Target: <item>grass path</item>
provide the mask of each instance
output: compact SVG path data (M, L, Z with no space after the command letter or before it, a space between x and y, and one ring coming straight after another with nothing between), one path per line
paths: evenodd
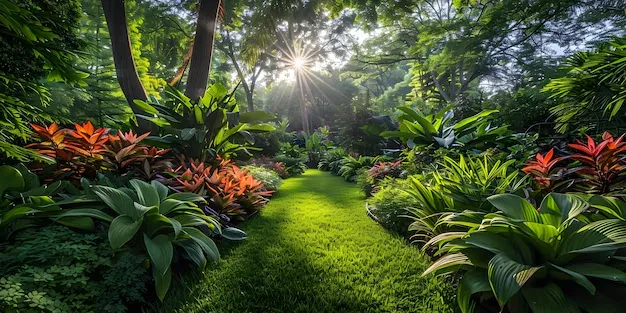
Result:
M158 312L218 312L222 313L309 312L403 312L453 312L454 304L446 300L453 291L446 283L433 277L420 277L427 261L416 248L407 245L402 238L388 233L369 218L364 211L364 200L354 184L345 183L341 178L316 170L309 170L302 176L285 180L280 190L261 214L244 223L242 227L249 235L248 240L227 247L222 260L217 266L206 271L198 283L175 283L166 303L158 307Z

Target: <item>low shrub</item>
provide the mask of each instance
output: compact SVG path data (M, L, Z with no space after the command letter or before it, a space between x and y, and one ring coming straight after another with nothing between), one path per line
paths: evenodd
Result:
M65 227L59 226L52 226L43 228L26 230L17 235L16 240L0 253L0 310L7 313L28 312L92 312L115 313L128 311L129 307L136 306L146 302L145 296L147 283L150 278L145 263L146 257L126 252L115 254L109 245L105 235L101 233L87 234L77 233Z
M500 194L489 197L489 202L499 210L495 213L461 212L441 221L453 228L461 224L468 227L469 231L444 233L432 239L424 248L434 246L439 248L438 254L442 256L425 273L464 275L457 290L457 299L462 312L521 312L623 312L623 297L626 292L626 278L623 248L626 244L626 223L623 209L626 203L613 198L595 200L595 208L611 217L604 219L588 212L589 203L576 195L551 193L547 195L537 208L521 197L509 194Z
M308 158L301 156L294 157L289 155L283 154L279 154L274 157L274 160L278 163L283 164L286 172L289 177L296 176L300 175L305 172L308 168L305 163Z
M250 166L245 166L241 169L247 170L249 174L253 176L257 180L261 182L266 190L275 191L279 188L282 183L281 177L275 172L259 166L255 166L249 165Z
M367 200L370 205L370 212L377 218L381 225L385 228L403 235L407 234L408 228L412 221L410 218L406 217L408 213L407 208L416 207L419 203L399 186L405 184L398 180L389 180L393 183L389 183L384 186L370 198Z

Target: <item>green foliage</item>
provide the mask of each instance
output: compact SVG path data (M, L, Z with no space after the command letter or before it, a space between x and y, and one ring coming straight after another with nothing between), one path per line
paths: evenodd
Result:
M279 190L278 189L282 183L282 179L278 175L277 173L271 170L258 166L246 166L241 169L247 170L254 178L262 183L265 189L273 191Z
M337 174L343 177L346 181L356 182L359 170L364 168L369 169L378 161L379 157L359 156L356 158L349 155L344 157L341 161L341 166Z
M338 175L339 171L341 167L341 163L344 158L348 156L345 150L341 148L334 148L326 151L320 160L318 167L320 170L329 171L335 175Z
M509 194L494 195L488 199L499 212L484 215L482 220L464 224L472 228L466 233L445 233L431 240L428 245L438 246L443 256L424 273L446 274L461 271L464 275L456 292L462 312L471 312L477 304L493 309L505 307L509 310L525 312L587 312L601 309L607 312L623 312L621 295L626 291L626 276L621 249L626 246L626 222L618 219L603 219L595 221L584 216L589 204L579 196L553 193L545 197L538 210L525 199ZM459 218L443 221L451 226L457 225ZM470 214L474 218L473 213L459 213L458 217Z
M21 147L33 135L28 126L28 122L49 122L56 118L43 111L50 99L50 92L38 81L47 74L49 80L66 82L72 84L81 82L85 75L73 68L76 51L82 44L76 37L75 31L80 17L80 3L75 0L68 1L48 0L18 1L1 0L0 5L0 30L3 34L0 43L0 58L4 61L0 65L0 153L8 158L20 161L41 159L38 155Z
M131 189L125 187L117 189L105 186L92 186L88 189L94 195L89 198L96 200L96 203L90 203L81 208L62 212L55 218L60 219L67 217L82 218L88 220L97 219L110 224L108 231L109 244L115 251L123 247L131 246L149 256L151 263L157 296L163 300L170 286L172 275L171 264L174 260L174 252L193 261L199 268L205 268L208 259L216 262L219 258L219 252L213 241L202 231L196 227L200 226L220 232L218 221L206 215L194 202L207 203L204 198L192 193L176 193L168 196L168 188L155 180L151 184L138 180L130 180ZM83 199L79 198L74 201L82 203ZM103 210L93 209L93 207L103 207Z
M408 208L413 208L419 206L419 202L413 197L409 193L405 192L404 188L408 187L406 183L397 179L393 179L383 185L372 197L367 200L370 205L370 211L378 220L382 226L400 234L406 234L408 228L411 223L411 219L406 216L408 213Z
M624 121L619 118L622 107L626 99L626 58L626 38L616 38L610 42L603 45L595 52L579 52L568 58L565 64L569 71L566 76L552 80L543 90L559 100L559 104L551 109L552 113L557 115L556 130L563 133L576 127L584 127L588 126L605 128L611 124L604 121L619 117L613 122L619 124Z
M293 145L289 143L282 143L281 146L281 152L274 157L275 161L283 164L289 176L296 176L301 174L308 168L305 163L307 161L306 150L303 149L296 145Z
M192 101L175 88L168 87L167 92L168 97L164 104L156 103L150 105L142 101L136 100L135 103L147 114L138 116L154 123L161 128L161 138L153 138L172 148L176 154L183 154L188 157L205 161L218 155L227 158L240 152L246 152L254 147L249 145L255 142L250 132L262 132L271 131L275 128L268 124L257 124L255 123L273 120L275 116L262 112L249 112L240 114L238 105L233 97L223 85L215 84L208 88L204 96L198 102Z
M417 232L415 237L416 241L427 240L449 230L445 220L453 216L455 212L493 212L496 208L488 201L489 197L496 194L521 192L528 184L526 177L521 177L520 173L512 167L513 161L502 162L498 160L494 162L485 157L481 161L478 157L474 159L461 156L458 162L448 157L444 157L444 162L440 164L441 168L432 173L432 180L423 181L421 176L414 176L410 178L412 186L406 190L420 205L410 210L415 222L411 224L410 230Z
M0 269L0 308L5 312L26 312L35 308L39 312L100 312L115 313L127 311L129 305L141 304L145 302L143 295L146 291L147 271L144 265L144 257L125 252L113 257L113 252L106 242L106 238L100 234L80 234L61 226L52 226L39 229L32 229L20 233L14 242L0 252L0 260L4 266Z
M492 127L489 122L493 117L491 116L499 111L495 110L485 111L452 124L454 114L450 107L446 108L435 114L424 115L422 112L406 107L397 108L403 113L398 119L401 123L399 131L385 131L380 134L387 138L393 137L402 139L405 144L410 148L417 146L426 146L433 145L446 148L457 147L461 147L466 149L473 148L483 148L494 144L501 137L506 135L508 131L506 127Z
M40 225L41 221L35 218L36 215L45 215L54 210L60 210L60 208L53 206L55 197L69 187L69 183L62 181L58 181L45 185L41 185L37 176L28 170L23 164L14 167L6 165L0 167L0 177L4 178L0 184L0 237L3 241L12 236L13 233L26 228Z

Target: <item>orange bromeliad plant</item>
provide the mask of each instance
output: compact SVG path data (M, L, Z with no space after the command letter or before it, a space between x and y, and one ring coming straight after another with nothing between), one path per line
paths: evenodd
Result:
M554 166L565 158L559 157L554 158L554 149L552 149L544 155L537 153L535 160L531 160L527 162L525 167L522 170L524 173L529 174L534 176L534 180L538 182L540 187L543 189L550 189L553 185L552 183L555 178L558 177L558 173L561 169Z

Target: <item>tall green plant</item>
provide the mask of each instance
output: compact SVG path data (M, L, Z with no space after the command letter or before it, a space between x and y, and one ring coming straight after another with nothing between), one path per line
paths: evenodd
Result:
M411 148L418 146L426 146L433 145L441 147L448 148L455 146L460 147L482 146L495 143L498 138L507 134L508 131L506 127L491 127L490 122L497 110L487 110L453 124L454 112L450 106L434 114L425 115L418 110L407 107L399 107L401 114L398 119L401 124L398 131L386 131L381 133L381 136L388 138L394 137L399 138Z
M203 161L218 155L227 158L239 152L256 149L251 146L255 141L250 132L267 132L275 129L272 125L259 123L276 119L273 115L260 111L241 113L233 95L222 85L215 84L208 88L204 96L197 101L193 101L173 87L167 87L167 99L162 105L158 102L151 104L135 99L135 104L141 108L146 114L136 116L153 122L161 128L161 138L151 138L170 147L178 154Z
M484 215L484 219L472 223L464 222L471 230L466 233L446 233L433 238L426 246L439 246L441 258L425 271L424 275L432 273L440 274L464 273L457 292L457 298L462 312L473 312L478 305L488 308L487 311L548 313L555 312L625 312L621 303L626 290L625 258L621 249L626 247L626 222L619 219L601 219L596 222L584 215L590 205L586 201L575 195L553 193L545 197L538 209L521 197L509 194L494 195L488 199L498 212ZM457 222L452 219L444 223L454 227Z

